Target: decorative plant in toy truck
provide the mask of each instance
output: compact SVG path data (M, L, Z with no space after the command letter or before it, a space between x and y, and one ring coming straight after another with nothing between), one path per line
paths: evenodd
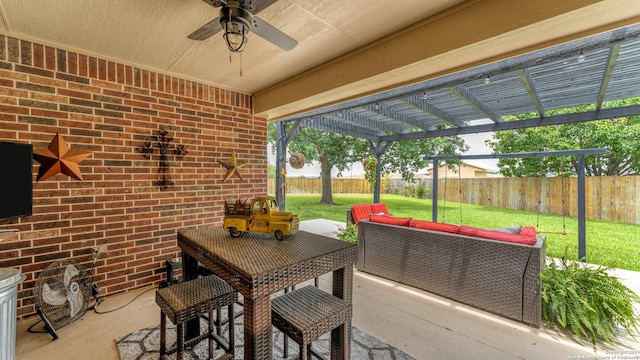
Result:
M243 232L250 232L273 233L278 240L284 240L288 235L296 233L299 229L299 220L298 216L289 212L280 212L275 197L256 197L249 202L248 199L243 199L225 201L225 214L223 226L225 230L229 231L230 236L235 237L241 236Z

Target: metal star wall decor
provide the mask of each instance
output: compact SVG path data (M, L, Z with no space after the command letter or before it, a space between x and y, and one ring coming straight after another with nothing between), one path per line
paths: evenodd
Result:
M223 182L226 182L231 176L235 175L242 180L243 179L238 169L243 167L247 165L247 162L242 163L238 163L236 159L235 151L233 151L231 157L229 161L223 161L219 160L217 162L227 169Z
M69 146L59 133L56 134L47 148L33 149L33 158L41 164L39 170L37 181L43 180L61 173L82 181L82 175L79 166L80 162L92 154L91 152L84 151L70 148Z

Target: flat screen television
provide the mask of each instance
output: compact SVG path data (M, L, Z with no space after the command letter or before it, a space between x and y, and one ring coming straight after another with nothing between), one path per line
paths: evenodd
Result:
M33 179L32 166L32 158L33 146L30 144L25 144L0 141L0 167L2 170L0 173L0 220L25 216L32 215L32 183Z

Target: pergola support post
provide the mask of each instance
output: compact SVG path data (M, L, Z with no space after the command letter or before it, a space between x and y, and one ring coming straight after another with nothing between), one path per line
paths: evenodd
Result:
M585 155L581 153L578 157L578 184L577 188L578 196L578 259L582 261L586 261L586 203L585 194L586 190L585 179Z
M373 203L380 203L381 183L381 157L384 152L390 146L391 142L387 142L383 143L376 141L370 141L370 146L374 153L376 160L376 182L374 186L374 194Z
M276 172L275 197L280 211L285 211L286 205L286 178L282 171L286 168L286 150L288 145L291 141L298 133L301 127L302 120L296 120L288 134L285 127L286 123L285 121L276 121Z
M433 159L432 184L432 221L437 223L438 215L438 183L439 163L438 159Z

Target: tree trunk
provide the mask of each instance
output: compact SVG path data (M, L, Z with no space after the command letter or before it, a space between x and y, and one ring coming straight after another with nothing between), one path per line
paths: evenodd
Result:
M320 203L323 204L333 205L332 195L331 174L332 164L328 160L323 154L319 154L319 159L321 166L322 191Z

